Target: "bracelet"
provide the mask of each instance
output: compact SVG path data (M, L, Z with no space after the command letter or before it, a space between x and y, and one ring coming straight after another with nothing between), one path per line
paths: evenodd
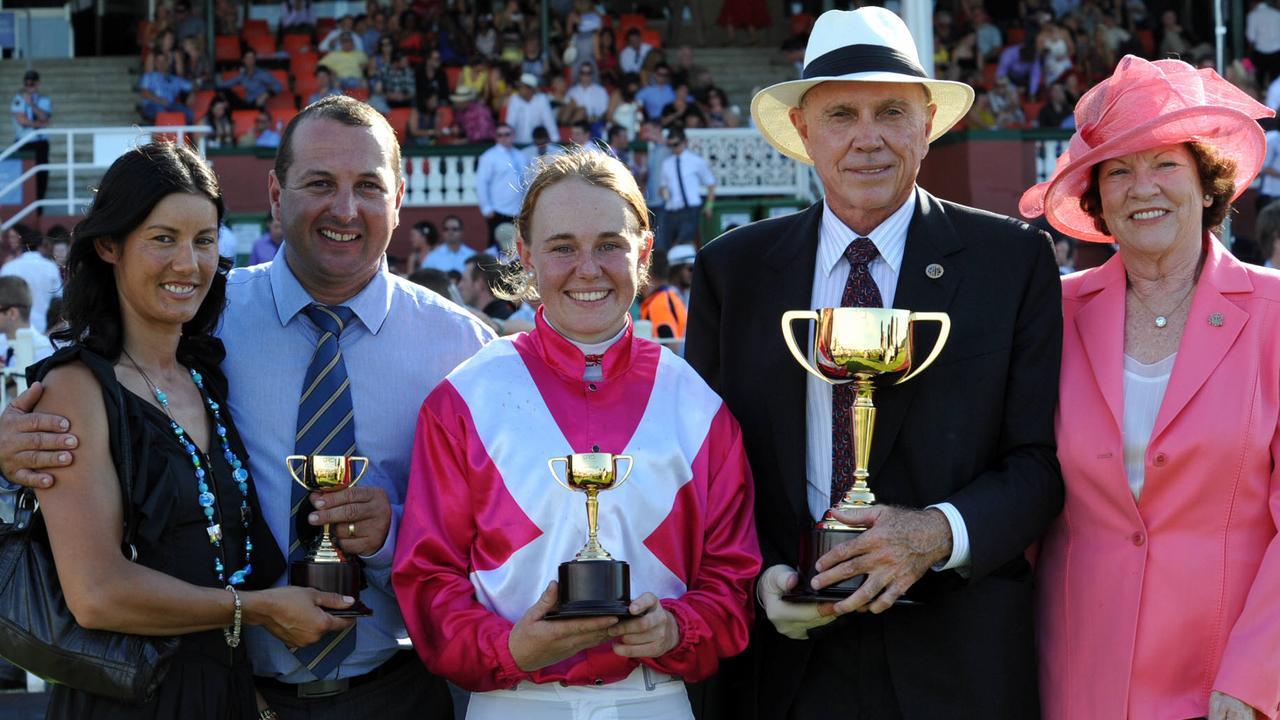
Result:
M279 714L274 709L268 708L267 709L261 710L258 716L258 720L279 720Z
M232 629L223 629L224 638L227 644L231 648L235 648L240 644L242 613L242 605L240 596L234 587L227 585L225 589L232 593L234 601L234 607L233 624Z

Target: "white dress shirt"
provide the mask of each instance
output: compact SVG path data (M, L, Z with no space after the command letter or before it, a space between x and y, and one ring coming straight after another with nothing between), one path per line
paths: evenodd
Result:
M37 333L44 334L46 330L46 316L51 299L62 294L62 280L60 270L56 264L36 251L27 251L6 263L0 269L0 276L19 276L26 282L31 292L32 302L30 313L30 325Z
M652 46L642 42L638 49L627 45L619 52L619 66L623 73L634 73L639 74L646 56L652 50Z
M687 149L677 156L673 153L662 162L662 182L668 191L665 206L666 210L673 211L691 207L699 207L702 203L702 186L715 187L716 180L705 160ZM679 178L683 178L683 193L677 174L677 164L679 168Z
M476 251L464 244L460 244L457 250L450 249L447 243L442 243L428 253L422 262L421 268L437 269L446 272L454 270L460 273L465 273L466 267L466 260L476 255Z
M1128 483L1135 500L1139 500L1145 481L1146 454L1157 417L1174 365L1177 353L1151 364L1144 364L1126 354L1124 358L1124 373L1123 390L1124 394L1122 443L1124 464Z
M519 93L513 93L507 101L506 123L512 127L514 134L514 143L524 146L533 142L532 134L535 128L541 126L546 128L550 137L557 138L558 132L554 112L545 93L534 93L527 102Z
M481 155L479 159L476 174L476 190L479 204L482 214L493 212L512 217L518 216L524 192L523 175L527 161L525 155L513 147L509 148L497 143Z
M806 446L807 496L810 513L815 521L821 519L831 505L832 437L831 417L832 386L806 373ZM843 254L849 244L860 236L838 219L824 200L811 300L811 309L839 307L851 266ZM884 308L892 308L909 228L917 202L917 192L913 190L907 201L867 236L877 248L879 256L869 264L870 276L879 289ZM966 566L970 563L967 528L962 517L952 504L944 502L930 507L936 507L946 516L952 532L953 542L952 554L947 563L934 569L942 570Z
M581 83L576 83L566 93L567 98L585 109L588 121L595 122L603 117L608 108L609 98L607 91L597 83L592 83L584 87Z

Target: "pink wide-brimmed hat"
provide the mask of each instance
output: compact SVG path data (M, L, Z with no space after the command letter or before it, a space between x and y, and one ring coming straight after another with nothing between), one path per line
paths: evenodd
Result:
M1029 218L1045 214L1052 227L1079 240L1112 243L1115 239L1099 232L1092 217L1078 203L1088 185L1090 169L1099 162L1159 147L1186 142L1200 142L1211 146L1218 155L1236 162L1232 201L1245 191L1261 168L1266 148L1265 134L1256 120L1274 116L1275 112L1253 99L1210 69L1196 69L1181 60L1148 61L1128 54L1120 62L1112 75L1083 94L1075 109L1076 130L1049 180L1029 188L1020 199L1020 213Z

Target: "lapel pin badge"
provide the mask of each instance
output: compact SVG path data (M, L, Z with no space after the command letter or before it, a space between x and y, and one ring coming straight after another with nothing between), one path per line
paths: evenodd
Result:
M1222 327L1224 323L1224 318L1222 314L1215 312L1210 315L1208 319L1209 324L1214 327Z
M925 268L925 274L931 279L935 280L941 277L944 273L944 269L940 264L932 263Z

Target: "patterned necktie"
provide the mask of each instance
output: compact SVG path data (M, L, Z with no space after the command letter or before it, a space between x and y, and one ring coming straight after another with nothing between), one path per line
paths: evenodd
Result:
M833 386L832 405L832 457L831 502L834 506L854 483L855 460L852 443L852 407L855 396L854 383ZM875 245L868 238L857 238L845 249L844 256L850 264L849 274L841 299L840 307L882 307L882 299L879 290L869 272L869 264L879 255Z
M320 331L315 350L306 372L299 407L295 440L295 455L352 455L355 451L353 406L349 380L339 341L341 334L354 315L349 307L313 304L303 310ZM354 650L356 638L353 625L347 629L325 635L318 643L297 649L293 654L318 678L323 678ZM304 559L308 542L318 533L306 521L311 508L307 500L307 492L297 483L292 483L289 560L294 561Z

